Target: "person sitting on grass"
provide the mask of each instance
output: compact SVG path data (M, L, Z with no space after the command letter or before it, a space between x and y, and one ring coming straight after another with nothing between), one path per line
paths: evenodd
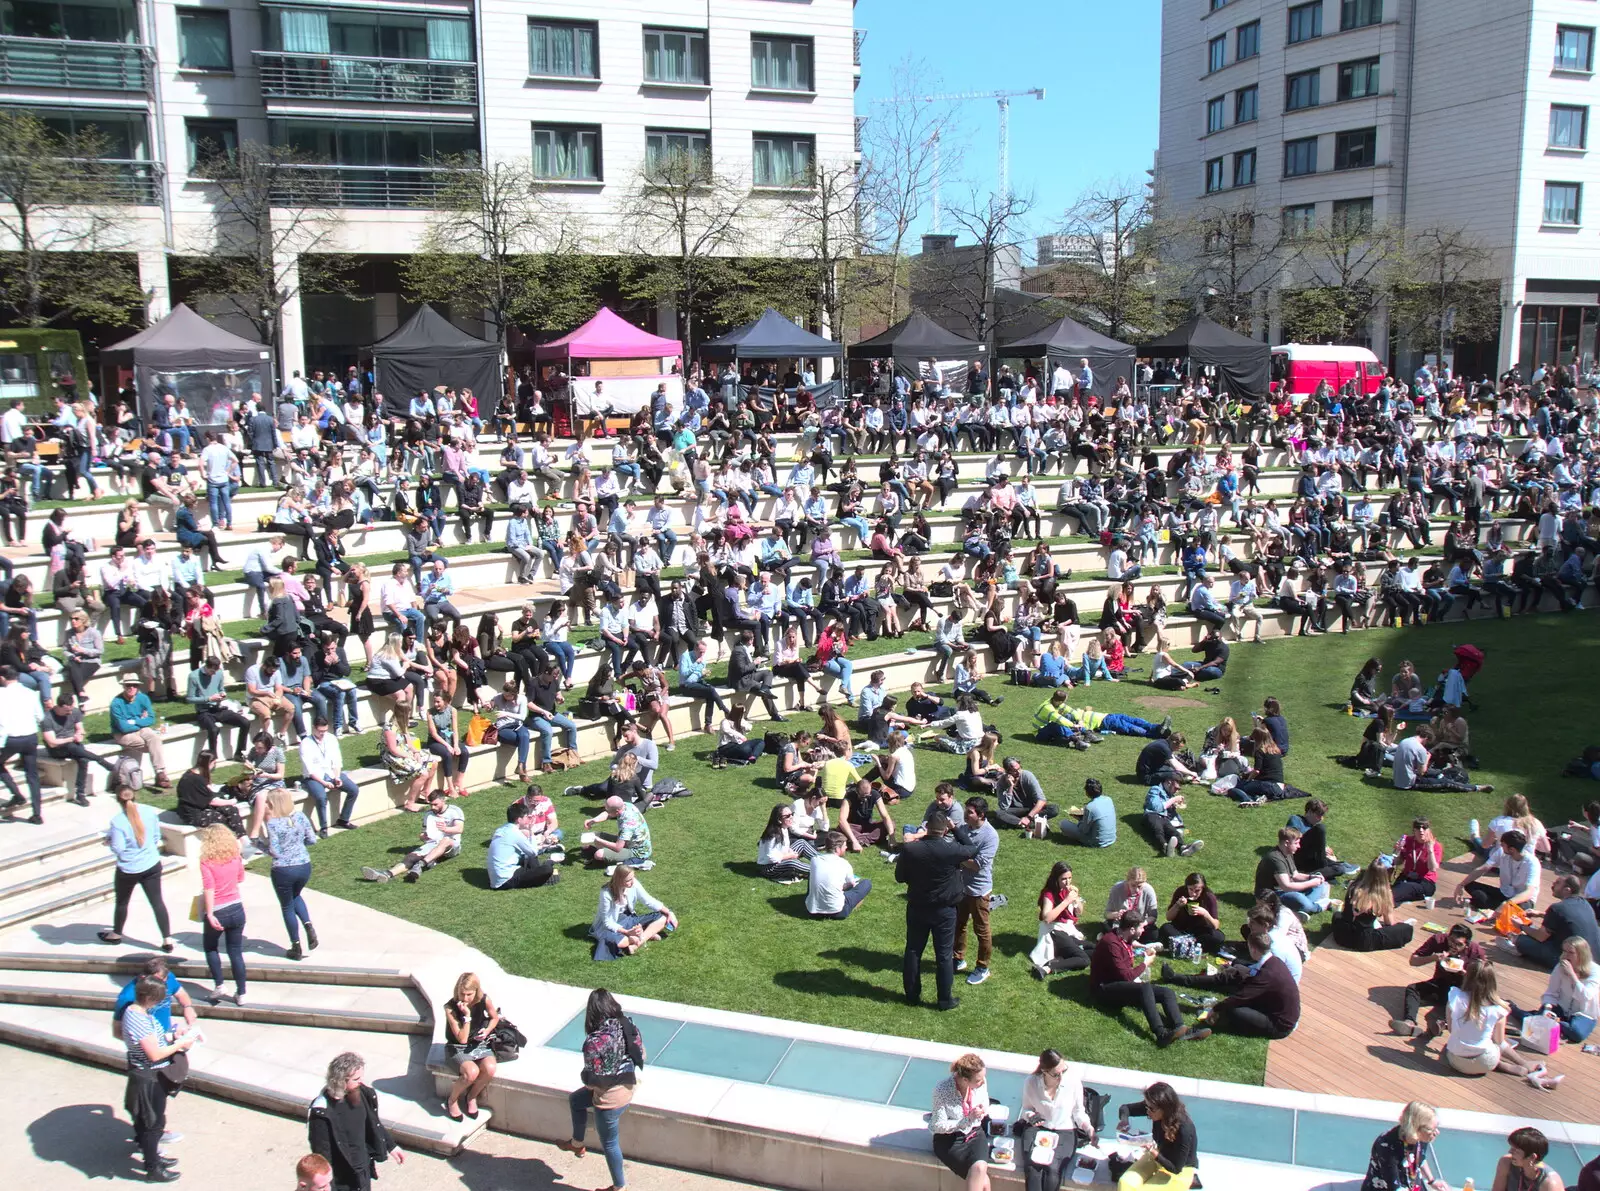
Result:
M951 714L950 710L935 696L928 694L924 682L916 681L911 684L906 702L906 714L916 720L922 722L928 722Z
M1330 881L1341 877L1352 876L1360 871L1359 866L1340 861L1327 844L1325 821L1328 811L1328 805L1320 799L1313 798L1307 800L1301 813L1291 816L1287 824L1302 831L1301 845L1297 857L1297 864L1304 871L1319 871Z
M408 882L416 882L423 873L442 861L459 855L465 822L464 812L460 806L450 804L445 791L437 790L431 793L420 836L421 845L407 853L400 861L386 869L363 866L360 879L382 883L403 875Z
M1288 797L1288 788L1284 779L1283 755L1271 732L1264 726L1257 726L1250 736L1252 766L1235 786L1227 792L1229 797L1242 806L1255 807Z
M711 765L713 769L724 769L730 764L745 765L754 763L763 755L765 746L763 738L751 738L749 734L752 729L748 708L735 704L719 726L717 747L713 754Z
M1199 774L1176 755L1186 745L1186 738L1180 733L1174 733L1164 739L1154 739L1142 748L1136 760L1135 773L1139 782L1151 785L1162 782L1169 776L1175 776L1187 782L1198 783L1203 780Z
M1429 1039L1441 1035L1444 1027L1443 1010L1450 991L1461 986L1466 970L1486 961L1485 950L1473 939L1471 927L1464 923L1456 923L1446 932L1434 933L1407 958L1412 967L1434 966L1429 979L1405 986L1401 1015L1390 1019L1390 1026L1396 1035L1411 1037L1423 1029ZM1417 1022L1418 1011L1424 1006L1429 1007L1426 1024L1420 1027Z
M1022 768L1021 760L1013 755L1003 759L994 792L997 800L990 813L995 823L1029 832L1041 821L1047 823L1059 817L1059 809L1047 800L1039 780L1033 773Z
M1397 949L1411 944L1414 926L1408 921L1396 921L1388 870L1373 863L1351 885L1342 907L1334 918L1332 930L1334 940L1346 949L1361 952Z
M1526 1063L1518 1056L1515 1043L1505 1038L1508 1007L1498 994L1497 972L1494 965L1486 961L1468 969L1461 987L1450 990L1447 997L1448 1034L1443 1055L1450 1068L1462 1075L1481 1076L1497 1070L1525 1079L1533 1088L1552 1091L1565 1077L1548 1075L1544 1064Z
M1110 889L1106 903L1105 918L1108 928L1112 928L1129 912L1137 913L1142 921L1141 929L1132 941L1146 943L1155 942L1158 911L1157 896L1148 881L1146 871L1136 866L1127 870L1125 878L1115 883Z
M792 805L781 803L774 806L758 842L757 864L763 876L782 884L796 884L806 879L810 872L810 860L817 855L816 848L808 842L790 833L790 826L794 818Z
M585 861L590 864L622 864L639 865L652 860L651 832L642 812L635 806L616 796L606 798L605 808L599 815L585 820L583 825L586 832L606 820L615 820L619 826L616 837L598 835L593 843L584 846Z
M1226 937L1220 929L1220 907L1203 874L1192 871L1173 892L1165 913L1166 921L1159 927L1158 940L1170 948L1173 937L1180 935L1190 935L1206 953L1218 953L1226 947Z
M1456 905L1471 905L1475 910L1495 909L1508 902L1520 905L1525 912L1535 910L1541 887L1541 867L1523 832L1513 829L1503 833L1485 861L1471 870L1462 880L1455 897ZM1492 870L1498 873L1498 884L1492 887L1477 879Z
M1098 779L1090 778L1085 780L1084 791L1088 801L1083 808L1071 808L1060 824L1059 829L1065 842L1105 849L1115 843L1117 827L1115 808L1111 798L1105 794Z
M1053 865L1037 899L1038 919L1036 943L1029 955L1032 976L1042 981L1052 974L1081 970L1089 966L1089 955L1085 948L1085 939L1078 926L1084 907L1082 896L1073 882L1071 866L1061 860Z
M638 953L647 943L677 928L678 919L667 906L649 894L637 879L634 870L626 864L617 864L599 893L597 910L589 932L596 941L594 960L603 962Z
M1143 819L1157 849L1168 859L1180 854L1186 857L1193 855L1204 847L1203 839L1185 843L1184 825L1179 812L1186 808L1186 797L1181 792L1181 780L1175 774L1148 788L1143 809Z
M1299 988L1285 963L1271 952L1271 940L1264 931L1250 933L1246 942L1250 959L1249 975L1238 989L1198 1018L1197 1024L1248 1037L1263 1037L1274 1040L1288 1037L1298 1025L1301 1012Z
M820 850L812 857L809 873L810 882L806 900L807 912L814 917L845 920L873 889L870 879L858 877L845 857L846 839L840 831L826 831L823 837Z
M643 809L647 807L651 792L640 766L638 756L630 752L622 752L614 761L607 777L598 782L586 785L566 787L564 794L603 801L612 797L620 798L626 803Z
M1411 831L1400 839L1393 863L1393 871L1397 873L1392 886L1392 894L1397 904L1425 899L1436 895L1438 874L1443 857L1443 846L1433 835L1430 821L1423 816L1413 820Z
M1298 915L1302 922L1309 921L1309 914L1318 913L1327 908L1331 896L1327 880L1319 873L1307 874L1299 870L1295 858L1300 846L1301 833L1293 827L1279 828L1276 847L1265 855L1258 864L1255 876L1255 890L1258 896L1265 891L1275 892L1284 906Z
M1138 911L1130 910L1102 933L1091 956L1089 980L1091 999L1108 1010L1134 1006L1142 1009L1158 1047L1164 1048L1185 1037L1209 1037L1210 1030L1191 1030L1185 1022L1173 989L1140 980L1148 966L1143 959L1136 961L1132 944L1142 931L1145 922Z
M505 822L492 834L488 849L487 866L491 890L511 890L557 884L561 876L550 859L541 854L541 841L535 840L532 834L536 813L526 798L519 798L507 806Z
M845 836L851 852L860 852L866 846L876 845L886 847L895 833L895 825L880 794L867 779L857 779L845 797L838 828Z
M1057 689L1048 700L1037 708L1033 717L1035 728L1035 741L1040 744L1058 744L1082 750L1089 748L1085 732L1077 726L1070 714L1067 689Z
M949 716L926 725L929 731L923 734L920 741L924 746L953 754L964 755L972 750L979 742L984 734L984 725L975 700L970 696L963 696L957 699L955 712Z

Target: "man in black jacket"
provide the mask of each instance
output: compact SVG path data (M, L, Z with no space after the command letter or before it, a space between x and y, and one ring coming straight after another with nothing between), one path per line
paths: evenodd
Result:
M772 688L773 674L771 670L758 665L753 656L754 636L749 630L742 630L731 652L728 667L728 682L736 692L747 697L744 701L747 705L751 695L761 699L770 718L776 722L786 722L787 717L782 715Z
M308 1116L309 1145L312 1152L326 1158L333 1167L333 1191L370 1191L377 1163L391 1158L398 1164L404 1164L405 1154L390 1138L378 1115L376 1092L364 1082L364 1059L351 1051L338 1055L329 1065L324 1089L310 1104Z
M938 1000L935 1007L942 1011L954 1009L960 1002L952 996L954 969L953 955L957 906L965 895L964 867L974 867L978 846L968 841L963 827L953 839L949 817L936 812L927 819L925 837L905 844L896 865L896 881L906 885L906 943L903 961L903 987L908 1003L920 1004L921 984L920 961L931 934L934 946Z

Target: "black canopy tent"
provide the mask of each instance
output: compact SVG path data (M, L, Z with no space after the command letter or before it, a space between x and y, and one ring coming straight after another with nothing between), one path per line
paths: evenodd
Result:
M845 354L852 360L890 359L903 360L939 360L962 359L985 353L986 345L950 332L919 311L913 311L907 318L878 335L850 346Z
M156 402L170 390L200 426L225 425L236 408L253 392L271 387L271 352L266 346L226 331L180 302L164 319L103 351L102 361L133 369L140 414L148 420Z
M1047 369L1060 359L1076 375L1078 360L1087 359L1094 375L1092 393L1103 398L1109 397L1115 388L1116 377L1120 375L1132 385L1134 378L1135 348L1104 336L1068 317L1062 318L1023 338L1000 346L997 353L1003 358L1023 359L1044 358ZM1046 374L1040 382L1047 387L1050 379Z
M370 349L374 357L375 389L384 394L384 415L394 417L406 417L412 397L441 385L472 391L478 402L479 417L487 421L493 414L503 391L499 347L460 330L425 303L404 325Z
M1268 392L1270 372L1270 346L1235 333L1202 316L1197 316L1165 335L1138 345L1138 355L1145 357L1170 359L1184 358L1195 364L1215 366L1224 389L1239 396L1264 397Z
M842 358L844 348L840 343L809 332L769 306L756 320L699 345L698 354L702 359L719 361L744 359L825 358Z

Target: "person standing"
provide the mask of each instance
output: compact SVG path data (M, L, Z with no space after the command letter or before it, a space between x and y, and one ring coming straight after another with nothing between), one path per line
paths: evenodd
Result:
M121 788L116 793L119 810L107 829L106 842L115 857L113 925L97 933L102 942L114 945L121 944L133 890L138 887L144 891L162 938L162 949L170 954L176 946L171 934L170 921L161 890L162 865L159 812L155 808L138 804L136 790Z
M161 1156L159 1146L166 1127L166 1100L176 1091L168 1076L177 1074L171 1061L191 1048L199 1035L190 1033L167 1045L164 1031L152 1010L168 996L166 978L149 974L137 980L132 1004L126 1007L120 1020L120 1031L127 1050L128 1074L124 1105L133 1122L135 1138L143 1159L146 1182L175 1182L180 1176L174 1169L177 1160ZM174 1082L181 1083L181 1075Z
M990 906L993 889L993 867L999 841L998 833L988 821L989 805L986 798L975 796L966 800L964 807L964 822L969 840L978 847L974 866L967 869L964 875L964 895L957 909L954 950L955 972L966 971L965 949L968 923L971 922L977 941L976 967L967 978L968 985L979 985L989 979L992 951L992 937L990 925Z
M202 936L203 950L214 986L209 998L214 1005L224 999L220 951L225 942L235 985L234 1003L242 1004L246 988L246 977L243 953L243 933L245 914L239 889L244 873L239 841L228 827L214 822L201 830L200 870L202 885Z
M952 837L949 817L936 812L927 819L925 837L905 844L896 863L896 881L906 886L906 936L903 960L903 990L909 1004L920 1004L922 981L920 967L922 955L931 935L934 949L938 998L935 1008L941 1011L954 1010L960 1003L952 994L954 970L953 950L958 907L965 896L964 864L978 856L979 845Z
M307 1115L310 1151L325 1158L333 1168L331 1191L370 1191L377 1163L390 1159L403 1165L406 1155L391 1139L379 1116L376 1092L364 1082L365 1061L358 1053L346 1052L335 1057L328 1066L324 1089L312 1101Z
M318 840L305 814L295 806L287 787L278 787L267 794L264 826L271 863L270 877L291 943L286 956L293 960L301 960L304 954L301 946L300 929L303 923L308 948L314 950L319 944L302 892L310 878L312 867L307 847Z
M31 813L28 823L42 825L42 796L37 761L37 748L44 712L38 693L17 681L17 673L12 667L0 666L0 735L5 739L0 748L0 780L12 795L2 809L9 816L31 801ZM26 799L19 791L6 763L13 756L21 758L29 790Z
M620 1140L620 1118L633 1096L638 1071L645 1063L645 1049L638 1029L609 992L602 988L591 991L585 1011L585 1030L580 1077L583 1086L568 1095L573 1138L557 1142L557 1147L580 1158L587 1152L584 1142L588 1114L592 1108L611 1180L611 1191L620 1191L626 1184Z

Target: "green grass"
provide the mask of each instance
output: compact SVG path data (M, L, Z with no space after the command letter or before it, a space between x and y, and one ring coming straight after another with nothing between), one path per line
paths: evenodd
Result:
M602 877L570 865L559 887L511 896L487 891L482 849L517 789L480 790L466 803L469 846L464 857L415 884L368 885L355 880L360 865L395 859L412 845L418 824L400 815L317 845L313 887L441 930L485 951L517 974L771 1016L1021 1052L1062 1044L1080 1061L1258 1083L1265 1064L1265 1044L1225 1037L1157 1052L1137 1011L1123 1011L1116 1022L1088 1003L1085 976L1068 974L1042 986L1027 975L1024 958L1034 939L1033 899L1053 860L1069 859L1094 915L1111 884L1133 865L1145 866L1163 901L1191 867L1204 871L1223 901L1225 931L1237 932L1258 858L1296 804L1241 811L1225 800L1196 794L1185 820L1208 845L1196 861L1161 859L1136 827L1143 791L1129 775L1141 741L1115 737L1083 754L1034 745L1028 725L1044 694L989 683L1007 702L984 713L1007 734L1003 752L1018 755L1062 806L1078 802L1085 777L1099 777L1115 797L1122 818L1118 843L1099 853L1003 834L995 885L1012 903L995 914L995 977L979 989L957 984L963 1007L949 1015L907 1008L899 996L904 912L891 870L873 851L854 858L857 872L874 880L874 893L847 923L809 921L803 915L804 886L777 886L755 875L756 838L777 795L771 761L718 772L705 767L710 740L690 737L664 759L663 774L686 779L696 794L650 814L658 866L644 883L683 917L684 929L636 958L596 968L584 938ZM1246 724L1268 694L1283 701L1293 734L1287 778L1331 803L1330 842L1340 856L1362 862L1391 847L1416 814L1431 814L1440 835L1454 842L1469 817L1490 818L1507 792L1524 791L1547 823L1566 822L1593 788L1560 776L1561 764L1592 738L1570 711L1590 699L1586 674L1550 661L1600 644L1600 621L1551 615L1415 630L1389 630L1237 647L1221 696L1185 692L1206 707L1178 708L1173 718L1193 741L1225 713ZM1370 653L1384 658L1386 676L1406 657L1430 680L1464 640L1487 649L1489 664L1474 683L1473 744L1497 793L1471 795L1400 792L1335 763L1355 750L1365 723L1340 711L1352 675ZM1140 682L1094 686L1083 701L1158 719L1162 713L1139 702L1155 693ZM567 783L597 780L604 766L596 762L547 782L569 834L593 808L558 793ZM934 783L959 771L956 758L921 752L918 796L907 810L919 816Z

